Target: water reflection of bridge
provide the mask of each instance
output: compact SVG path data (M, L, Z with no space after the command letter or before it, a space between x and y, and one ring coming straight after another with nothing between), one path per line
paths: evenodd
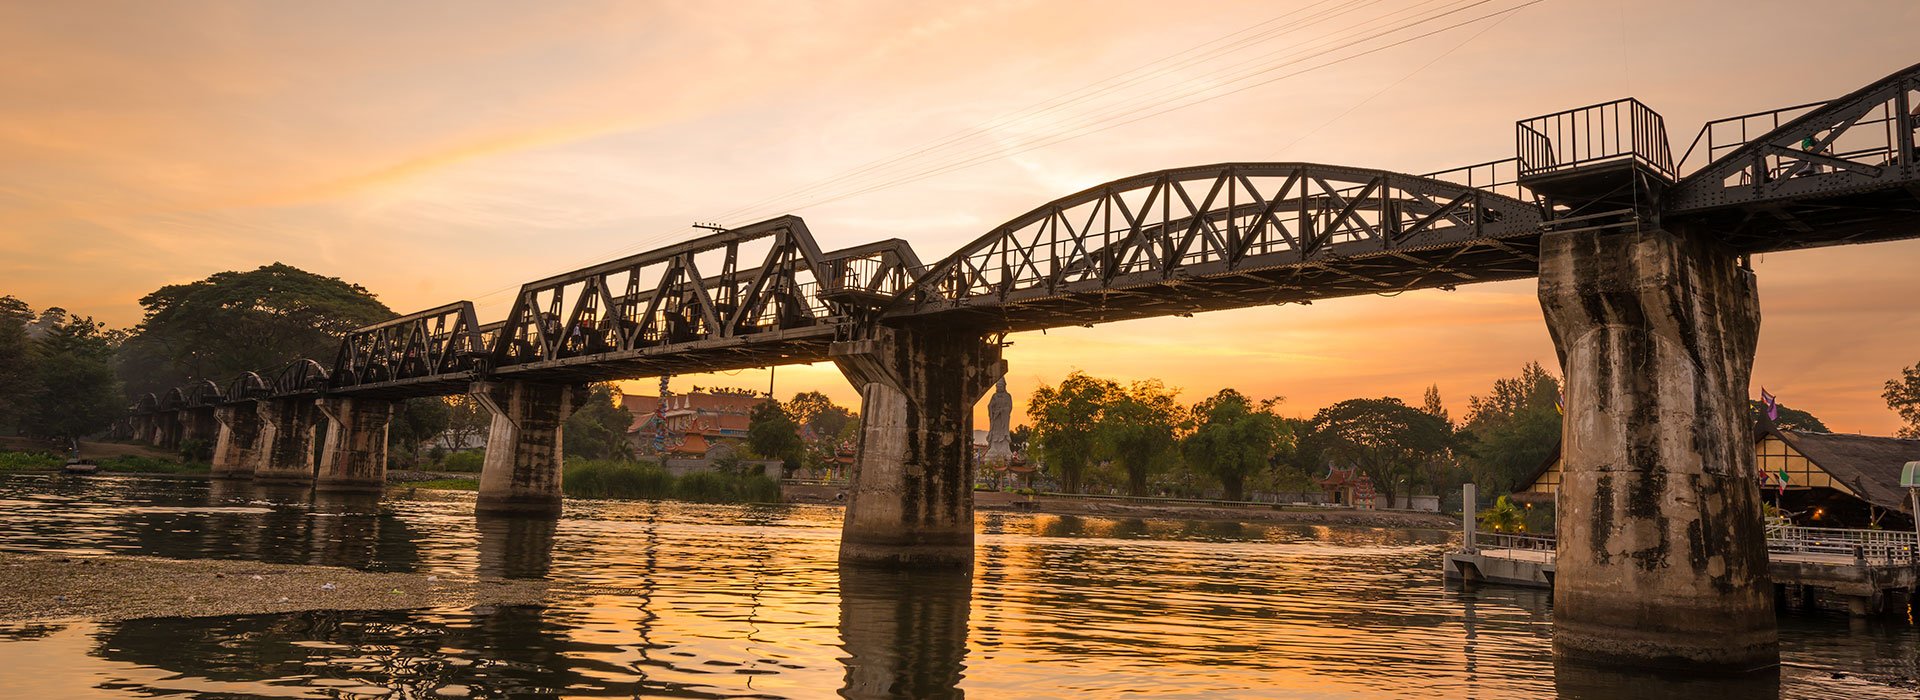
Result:
M782 217L522 285L504 321L481 325L468 301L449 304L348 333L329 366L305 359L219 384L204 380L139 403L128 429L155 442L214 438L217 474L313 483L324 489L378 489L382 481L386 424L393 399L470 392L493 414L478 509L558 513L561 424L583 395L581 382L832 360L862 392L863 436L839 551L846 562L963 567L973 559L971 408L1003 371L1000 347L1008 332L1538 276L1541 302L1568 381L1562 533L1572 555L1559 562L1557 643L1563 653L1637 664L1651 658L1737 670L1776 662L1777 642L1747 436L1746 392L1760 318L1750 253L1920 236L1919 65L1834 99L1708 122L1676 165L1661 116L1634 99L1605 103L1516 122L1516 157L1429 175L1306 163L1233 163L1166 170L1113 181L1036 207L930 266L897 239L823 253L800 218ZM316 473L313 444L319 423L327 425Z

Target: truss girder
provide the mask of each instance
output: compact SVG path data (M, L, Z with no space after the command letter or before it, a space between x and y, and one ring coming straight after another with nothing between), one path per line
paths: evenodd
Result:
M330 378L331 387L336 389L423 377L434 377L471 370L484 357L473 303L461 301L357 329L346 334L339 344Z
M1311 266L1434 248L1454 249L1480 242L1535 235L1544 218L1538 205L1478 189L1424 177L1384 171L1302 163L1236 163L1148 173L1098 186L1039 207L1005 224L933 266L888 308L891 317L1004 306L1057 297L1106 298L1119 291L1168 283L1193 283L1252 271Z
M1668 195L1666 215L1684 217L1730 208L1754 208L1871 193L1920 183L1920 167L1916 167L1915 129L1920 126L1912 115L1920 87L1920 65L1912 66L1839 98L1820 105L1731 150L1676 183Z

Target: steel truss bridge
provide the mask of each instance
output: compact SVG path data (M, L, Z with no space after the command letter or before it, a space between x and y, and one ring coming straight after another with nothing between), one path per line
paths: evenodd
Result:
M1675 165L1661 117L1634 99L1609 102L1517 122L1516 157L1425 175L1307 163L1231 163L1164 170L1117 180L1035 207L931 265L923 265L907 242L895 239L823 253L800 217L785 216L524 284L503 321L482 324L464 300L348 332L329 364L306 358L218 383L204 379L137 402L136 417L267 398L338 395L402 398L454 394L483 379L576 383L823 361L833 341L858 338L876 325L928 321L964 325L989 334L1531 277L1537 275L1539 239L1548 232L1647 224L1714 231L1734 251L1749 253L1920 237L1919 65L1838 98L1707 122ZM1632 172L1632 187L1617 187L1622 169Z

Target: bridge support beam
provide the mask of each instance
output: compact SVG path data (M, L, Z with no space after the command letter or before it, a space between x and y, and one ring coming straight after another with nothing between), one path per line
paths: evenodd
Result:
M181 428L179 411L163 411L155 414L149 441L152 446L166 450L172 450L178 447L179 435Z
M202 450L208 451L192 457L199 460L216 446L220 429L215 413L217 409L212 406L200 406L182 410L180 414L182 427L182 448L186 440L198 440Z
M312 483L314 476L314 427L319 415L312 398L297 399L261 399L257 403L261 427L260 448L256 455L254 478L261 481Z
M316 490L347 492L380 492L385 486L388 433L394 405L390 400L353 397L329 397L318 400L317 408L327 419L328 423L321 453Z
M494 514L528 514L557 517L561 512L563 447L563 425L572 412L586 401L588 391L584 385L548 384L518 381L474 383L471 393L493 415L482 469L476 512Z
M1005 371L999 347L977 331L931 324L920 324L897 328L881 327L872 339L838 342L830 350L834 362L862 394L862 440L853 466L840 550L841 562L920 567L971 567L974 536L972 426L973 408Z
M259 459L258 454L262 448L262 424L258 407L252 401L215 407L214 413L219 429L212 456L211 477L218 479L251 479Z
M1562 454L1564 477L1558 493L1559 552L1555 585L1555 652L1560 658L1611 665L1740 671L1772 666L1778 663L1777 636L1747 405L1747 389L1760 321L1754 276L1735 255L1702 236L1655 229L1623 233L1595 231L1547 234L1542 240L1539 295L1567 382Z

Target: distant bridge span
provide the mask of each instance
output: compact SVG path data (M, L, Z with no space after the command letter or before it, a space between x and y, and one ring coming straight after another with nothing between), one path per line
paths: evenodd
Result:
M456 302L348 332L329 365L304 359L221 383L203 380L135 405L127 428L162 445L217 430L216 475L314 481L312 430L322 413L329 428L317 475L321 488L380 488L387 418L394 399L470 392L494 414L478 509L558 513L561 426L587 382L833 360L862 392L863 437L842 537L843 561L962 566L972 560L971 407L1004 371L999 347L1008 332L1538 276L1543 309L1567 378L1556 650L1583 657L1736 669L1778 662L1746 415L1746 394L1759 316L1750 253L1920 237L1920 66L1910 67L1836 99L1709 121L1675 164L1661 115L1630 98L1517 121L1515 157L1427 175L1307 163L1231 163L1158 171L1109 182L1037 207L928 266L900 239L823 253L800 218L783 216L522 285L504 321L481 325L470 302Z

